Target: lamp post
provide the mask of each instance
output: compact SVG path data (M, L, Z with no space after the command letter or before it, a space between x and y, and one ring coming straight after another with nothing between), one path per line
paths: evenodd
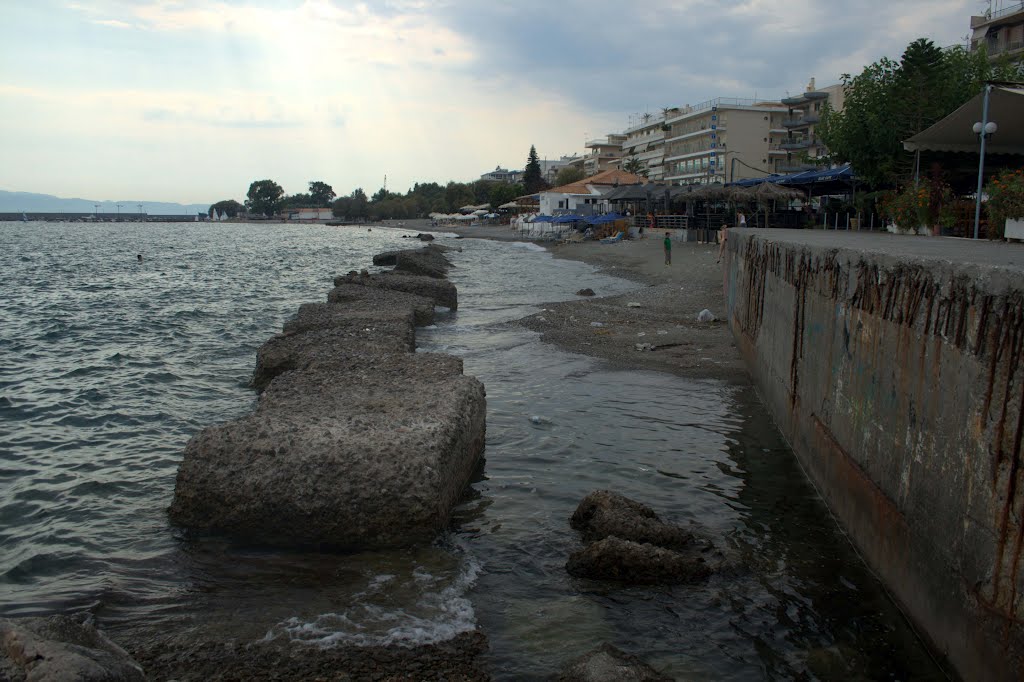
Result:
M977 186L974 225L974 239L979 239L980 212L981 208L983 178L986 147L986 142L989 137L996 132L998 127L996 123L988 120L990 94L993 86L987 83L984 88L982 121L975 123L972 128L974 133L978 135L980 140L980 153Z

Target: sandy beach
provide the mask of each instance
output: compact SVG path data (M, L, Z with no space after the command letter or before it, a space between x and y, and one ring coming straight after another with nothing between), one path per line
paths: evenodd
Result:
M574 259L597 266L603 272L647 285L624 296L603 297L599 290L594 296L545 305L543 311L514 323L542 333L542 340L573 352L602 358L618 368L663 371L690 378L708 378L748 384L749 378L725 320L725 304L721 267L716 261L719 246L673 241L671 266L664 265L663 234L643 239L604 245L595 241L564 244L541 242L556 258ZM465 238L527 241L506 226L444 228ZM697 315L706 308L719 319L713 322L698 322Z

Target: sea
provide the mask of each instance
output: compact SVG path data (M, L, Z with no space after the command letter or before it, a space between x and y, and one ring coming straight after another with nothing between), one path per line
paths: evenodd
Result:
M257 348L306 302L325 301L334 275L371 266L375 252L419 245L405 229L266 224L0 223L0 617L87 612L116 641L134 648L160 642L280 640L294 647L415 646L480 628L491 642L484 663L498 680L542 679L602 642L611 642L679 680L939 680L947 677L830 515L751 387L645 371L623 371L540 342L539 335L510 323L588 286L600 295L622 294L641 286L575 261L556 259L535 244L438 237L438 243L459 247L450 276L459 289L459 311L441 311L434 326L417 331L419 350L453 353L486 385L488 405L485 463L443 535L427 548L349 554L291 552L190 535L167 521L175 477L187 441L203 427L242 416L255 406L250 382ZM574 579L563 568L569 554L581 545L568 520L582 496L596 489L611 489L650 505L666 519L702 528L730 558L726 569L697 586L627 587Z

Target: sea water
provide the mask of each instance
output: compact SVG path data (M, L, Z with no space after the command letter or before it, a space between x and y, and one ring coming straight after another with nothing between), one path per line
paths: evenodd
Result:
M832 520L750 388L711 381L691 381L660 373L612 371L596 360L560 351L509 323L587 286L601 295L621 294L639 285L599 274L586 264L555 259L535 245L440 237L439 243L462 247L450 276L459 288L460 308L417 333L419 349L454 353L486 385L488 397L486 463L455 513L450 529L428 548L344 555L288 552L187 535L169 524L166 513L184 445L200 428L250 412L256 396L248 386L256 350L304 302L325 300L333 275L368 266L377 251L417 246L400 230L300 225L0 223L0 568L0 617L87 611L121 643L285 640L297 647L432 643L478 627L491 639L486 662L499 680L548 676L568 660L607 640L681 679L944 679L941 671ZM669 519L701 526L730 556L729 568L699 586L621 587L570 578L564 570L565 559L580 543L567 520L584 494L607 488L645 502Z

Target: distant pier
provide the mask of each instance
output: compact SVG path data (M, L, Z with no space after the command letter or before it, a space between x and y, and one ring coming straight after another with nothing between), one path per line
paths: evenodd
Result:
M205 213L187 214L158 214L118 212L84 212L80 213L70 212L1 212L0 221L19 222L23 221L36 222L186 222L206 221L210 218Z

